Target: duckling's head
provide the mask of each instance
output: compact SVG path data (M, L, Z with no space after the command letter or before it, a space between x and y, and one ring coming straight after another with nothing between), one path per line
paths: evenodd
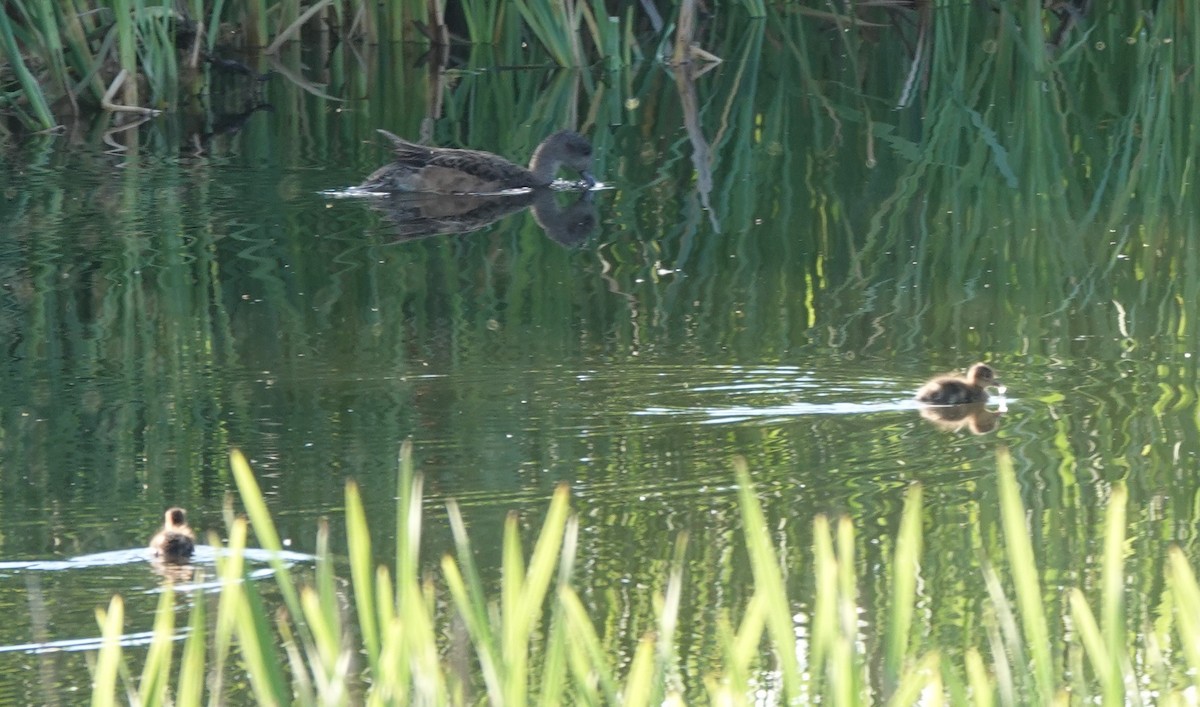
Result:
M186 511L178 507L171 507L165 513L165 526L170 528L186 526L187 522Z
M595 185L595 180L591 172L593 151L590 142L583 136L576 132L564 130L553 134L544 140L535 153L531 161L531 170L537 174L548 172L545 176L553 178L553 174L561 166L578 172L589 187Z
M996 384L996 375L994 369L983 363L976 363L968 370L968 380L973 384L980 387L988 387Z

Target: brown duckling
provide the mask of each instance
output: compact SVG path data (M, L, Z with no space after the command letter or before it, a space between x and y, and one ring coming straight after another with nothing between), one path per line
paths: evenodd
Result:
M536 149L527 169L494 154L481 151L422 146L405 140L385 130L379 129L393 144L394 160L368 176L359 188L364 190L388 192L420 192L450 194L491 194L510 189L545 187L551 185L561 166L578 171L589 188L596 182L591 174L592 148L586 137L571 131L561 131L548 136Z
M165 512L164 524L162 529L151 539L150 546L154 553L155 558L163 562L180 564L188 562L193 553L195 545L193 532L187 524L186 512L183 508L173 507Z
M976 363L969 370L965 378L951 375L936 377L925 383L918 391L915 399L920 402L938 405L957 405L986 402L989 398L985 388L996 385L996 373L991 367L983 363Z

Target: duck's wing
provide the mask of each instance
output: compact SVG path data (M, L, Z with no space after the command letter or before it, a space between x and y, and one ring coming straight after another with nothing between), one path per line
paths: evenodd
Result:
M417 164L426 164L434 151L434 148L427 147L404 139L384 129L377 129L377 132L386 137L391 142L393 151L397 160L411 161Z
M496 155L481 151L449 148L434 150L427 165L455 171L478 179L483 182L494 183L505 188L531 187L542 185L528 169L512 163Z
M512 163L494 154L482 151L448 148L437 148L420 145L404 139L386 130L377 130L391 141L396 162L401 163L414 170L431 167L449 170L477 179L482 183L495 183L507 188L543 186L528 169Z

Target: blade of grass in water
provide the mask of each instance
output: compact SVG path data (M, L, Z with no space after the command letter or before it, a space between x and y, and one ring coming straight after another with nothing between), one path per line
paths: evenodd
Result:
M347 545L357 618L372 675L379 676L379 659L380 645L378 616L376 612L371 550L371 540L358 486L354 481L348 481L345 490Z
M202 701L204 685L205 650L207 643L207 629L205 605L203 598L198 598L192 605L188 637L185 641L180 666L178 685L175 696L175 704L179 707L198 707Z
M767 625L780 667L780 674L786 699L791 702L799 700L801 679L796 657L794 630L791 611L778 561L771 543L767 525L750 480L749 470L745 459L739 457L734 461L746 547L749 554L757 593L762 594L766 607Z
M244 519L235 518L230 525L225 553L218 554L215 560L217 572L222 588L219 596L212 653L214 657L210 694L215 702L223 695L223 683L225 667L231 650L240 603L244 600L240 595L243 576L244 552L248 526ZM219 545L214 535L212 544Z
M93 707L115 704L115 695L117 676L121 660L121 639L123 627L123 601L119 595L112 597L107 611L99 607L96 611L97 622L101 630L102 646L97 657L93 679L92 702Z
M1175 604L1175 613L1179 628L1180 641L1190 669L1189 680L1194 690L1200 690L1200 587L1183 551L1177 546L1172 546L1168 552L1168 571L1169 583Z
M892 570L892 597L887 638L886 671L889 682L895 684L901 674L904 659L907 653L916 594L916 582L920 569L920 559L922 548L921 522L922 514L922 488L914 484L907 492L899 528Z
M1107 664L1092 666L1102 681L1104 704L1125 703L1126 670L1127 670L1124 584L1125 578L1124 570L1127 491L1123 485L1116 485L1109 497L1106 515L1104 553L1102 569L1102 625L1107 653Z
M8 15L4 12L0 12L0 48L7 57L11 69L21 86L24 97L29 101L33 109L36 121L32 121L34 126L40 129L50 129L56 125L41 87L27 66L14 36Z
M974 648L969 648L965 657L967 678L970 689L970 703L976 707L993 707L994 687L988 674L982 658L978 650Z
M150 645L139 686L138 696L143 707L155 707L166 703L167 687L169 683L174 639L175 595L172 585L168 583L163 589L157 606Z
M1006 449L998 452L1000 502L1006 548L1026 645L1032 659L1036 690L1042 704L1049 704L1054 698L1053 663L1049 633L1046 621L1038 569L1033 553L1023 507L1011 459Z
M289 611L294 616L300 616L300 606L298 594L281 556L283 547L259 486L243 454L238 450L233 450L230 456L231 466L240 497L248 517L261 546L269 552L268 560Z

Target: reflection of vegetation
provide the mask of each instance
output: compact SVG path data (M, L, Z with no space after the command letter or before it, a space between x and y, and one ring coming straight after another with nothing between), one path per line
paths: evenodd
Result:
M281 560L273 568L286 609L273 622L242 566L248 523L239 517L230 527L228 553L218 560L220 591L215 616L209 621L203 595L196 602L173 689L174 593L164 591L140 682L120 671L123 616L119 596L98 617L106 641L96 662L93 704L111 704L120 674L127 694L137 694L141 704L201 704L208 674L210 700L222 701L224 683L241 681L232 662L235 645L259 704L476 703L481 692L490 704L660 704L674 697L706 697L713 704L753 704L764 689L789 703L833 700L841 704L916 703L923 695L948 696L953 704L1011 702L1050 704L1068 693L1081 702L1127 703L1146 693L1168 702L1200 688L1194 639L1200 629L1200 587L1181 552L1172 550L1164 572L1165 607L1154 628L1155 646L1136 646L1126 631L1125 490L1117 488L1109 499L1098 588L1099 618L1081 589L1069 588L1067 603L1044 592L1011 462L1001 453L999 483L1006 574L985 567L991 605L981 615L958 617L966 652L947 655L929 642L920 608L924 562L921 489L911 488L885 564L887 620L863 622L852 524L816 518L812 551L813 596L790 595L768 524L744 463L737 472L743 537L753 579L747 602L719 621L720 668L705 676L703 687L681 681L676 632L681 601L695 583L684 570L685 541L681 539L661 593L656 596L657 619L642 635L632 656L608 652L575 587L581 521L569 513L567 489L557 489L531 554L522 550L517 516L506 522L499 594L490 596L480 577L461 514L449 506L458 555L443 558L439 576L422 575L418 552L421 524L421 480L412 473L411 446L405 444L398 479L395 565L373 568L369 523L356 484L346 486L346 532L351 577L349 598L337 588L325 525L321 528L315 585L297 589ZM280 540L254 477L240 454L233 454L233 471L253 529L266 550L280 551ZM1050 635L1069 618L1072 629L1065 642ZM986 649L971 629L978 624L987 632Z

